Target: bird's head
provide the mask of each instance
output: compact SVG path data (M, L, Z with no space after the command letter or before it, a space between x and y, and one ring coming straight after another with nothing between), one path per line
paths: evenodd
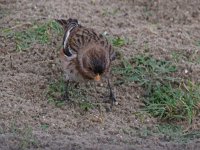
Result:
M109 55L106 50L102 49L101 47L95 46L94 47L90 47L90 48L85 50L83 53L84 54L79 55L78 58L80 69L80 73L81 71L82 75L91 80L99 81L101 78L101 76L105 74L109 71L110 63Z

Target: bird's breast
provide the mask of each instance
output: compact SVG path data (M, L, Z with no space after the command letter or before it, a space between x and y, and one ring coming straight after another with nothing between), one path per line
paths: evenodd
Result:
M79 82L83 82L84 80L84 79L77 68L78 63L77 59L77 55L75 54L73 54L73 55L69 57L61 53L61 59L62 67L65 77L66 80Z

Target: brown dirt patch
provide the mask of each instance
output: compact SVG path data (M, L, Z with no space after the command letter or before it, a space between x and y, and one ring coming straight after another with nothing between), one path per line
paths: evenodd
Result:
M140 95L141 91L140 87L131 86L124 86L116 87L116 92L119 105L115 107L112 112L100 111L96 109L86 112L75 106L67 105L62 106L61 108L49 103L46 96L48 85L53 81L59 79L62 75L58 61L59 50L62 37L56 37L52 38L50 44L43 45L39 44L35 44L27 50L23 52L16 52L15 42L0 35L0 120L0 149L104 149L191 149L199 149L200 145L200 139L195 139L188 143L180 143L176 141L169 140L163 136L146 134L144 130L149 130L153 128L160 122L148 115L144 116L144 120L141 121L135 114L143 105ZM167 1L129 0L122 1L110 0L93 0L89 1L67 0L49 0L45 2L37 0L31 1L30 0L8 1L4 0L0 2L0 29L11 28L15 28L19 30L27 27L29 23L38 22L42 22L56 18L67 18L71 17L79 19L82 24L93 27L100 32L106 31L112 35L126 37L131 41L120 50L127 57L137 54L146 53L151 54L155 57L161 59L172 59L172 53L177 52L182 53L187 58L191 58L191 61L182 59L178 65L182 67L179 74L200 83L200 64L195 62L196 58L200 55L200 46L197 44L200 40L200 1L174 0ZM197 117L196 121L192 124L190 128L200 130L200 119ZM184 68L191 71L186 75L183 75ZM101 95L105 88L97 87L102 90ZM99 98L99 103L103 100Z

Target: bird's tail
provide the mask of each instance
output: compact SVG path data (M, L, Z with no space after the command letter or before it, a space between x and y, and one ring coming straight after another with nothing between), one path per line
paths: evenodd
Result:
M78 25L78 20L76 19L69 18L68 20L60 19L56 19L57 22L62 25L65 30L68 30L73 27Z

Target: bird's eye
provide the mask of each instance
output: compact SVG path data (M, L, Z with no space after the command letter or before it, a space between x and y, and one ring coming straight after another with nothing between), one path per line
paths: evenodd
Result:
M92 71L92 68L91 67L87 68L91 71Z

